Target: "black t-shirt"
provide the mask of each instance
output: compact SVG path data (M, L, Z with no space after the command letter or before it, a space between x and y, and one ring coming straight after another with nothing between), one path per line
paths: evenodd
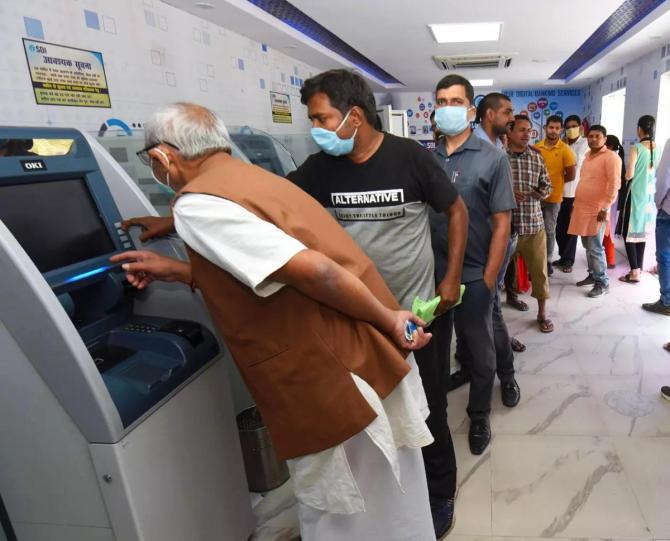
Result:
M336 157L320 152L309 157L301 167L287 177L320 202L338 221L368 254L402 305L407 308L415 295L430 299L434 294L433 259L428 222L428 205L438 212L446 211L459 195L434 155L413 140L384 134L384 139L379 149L365 163L357 164L345 156Z

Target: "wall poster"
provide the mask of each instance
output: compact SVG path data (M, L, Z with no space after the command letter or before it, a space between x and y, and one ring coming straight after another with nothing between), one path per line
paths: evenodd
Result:
M274 123L292 123L290 95L271 91L269 91L271 103L272 119Z
M23 38L23 43L37 105L47 105L111 108L111 102L101 53Z

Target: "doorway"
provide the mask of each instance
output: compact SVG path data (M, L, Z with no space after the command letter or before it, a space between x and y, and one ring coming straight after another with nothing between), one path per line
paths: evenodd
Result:
M659 98L659 103L656 121L656 141L659 149L663 149L665 144L666 140L670 138L670 71L669 71L661 75L660 81Z
M626 88L621 89L603 96L602 102L601 125L605 126L607 133L617 136L621 142L623 140L624 114L625 110Z

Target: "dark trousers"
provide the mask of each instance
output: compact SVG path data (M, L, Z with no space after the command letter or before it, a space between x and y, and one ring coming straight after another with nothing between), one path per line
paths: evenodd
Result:
M490 412L492 393L497 361L494 333L493 315L497 292L489 289L483 280L467 283L462 304L455 309L454 324L457 340L457 358L463 368L470 372L471 379L467 411L470 418L474 420L487 418ZM502 332L501 321L506 335L506 347L510 349L510 341L502 316L495 326L498 330ZM501 317L501 310L496 311Z
M625 242L625 247L631 270L632 269L642 269L646 244L646 242L639 242L635 243Z
M500 297L500 293L498 293L495 298L492 310L492 321L494 342L496 361L496 372L500 381L505 382L511 381L515 377L514 362L514 355L511 346L511 342L510 335L502 314L502 305ZM457 341L457 346L455 356L462 369L470 373L472 361L472 355L465 340Z
M558 215L556 226L556 239L559 249L559 254L561 262L563 266L573 266L575 260L578 236L568 235L568 230L572 211L574 203L574 198L563 198Z
M496 371L501 382L511 381L514 377L514 356L508 329L503 317L501 302L501 292L503 283L514 292L512 299L516 293L516 259L515 255L518 241L518 235L514 232L510 238L501 269L498 276L497 289L492 314L492 321L494 337L494 343L496 354ZM512 269L512 276L510 276L510 266Z
M516 259L515 255L518 238L517 234L513 234L510 239L498 277L498 287L492 309L492 323L496 362L496 372L501 382L507 382L514 379L514 357L509 332L503 317L500 294L504 282L507 293L508 299L514 299L518 297L516 289ZM456 359L461 366L461 370L465 370L469 372L472 361L472 354L466 340L457 340Z
M511 345L511 340L508 329L504 320L502 312L502 308L499 290L495 297L492 314L492 321L494 337L494 343L496 355L496 372L500 381L504 383L513 380L515 375L514 364L514 354Z
M429 496L439 498L453 498L455 494L457 474L456 460L453 443L447 420L447 389L450 371L450 352L453 322L453 310L435 319L428 329L433 335L432 340L423 348L414 352L427 400L430 413L426 421L435 441L430 445L422 448L424 462L428 484Z
M512 255L507 266L505 270L504 279L504 283L507 299L515 299L518 297L517 280L517 259L516 255Z

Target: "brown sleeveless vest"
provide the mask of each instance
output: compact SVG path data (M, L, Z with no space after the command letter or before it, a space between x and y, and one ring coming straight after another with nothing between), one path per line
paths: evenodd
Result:
M223 337L268 427L278 454L282 458L291 458L317 452L341 443L364 429L377 416L353 383L350 371L364 379L384 399L409 371L405 352L370 324L352 319L304 295L292 287L286 287L266 298L260 297L230 274L188 248L195 282L202 293L215 323ZM321 252L357 276L386 307L399 310L399 305L368 257L317 201L287 180L223 154L215 154L203 163L198 177L189 183L180 193L199 193L217 196L234 202L302 242L308 248Z

